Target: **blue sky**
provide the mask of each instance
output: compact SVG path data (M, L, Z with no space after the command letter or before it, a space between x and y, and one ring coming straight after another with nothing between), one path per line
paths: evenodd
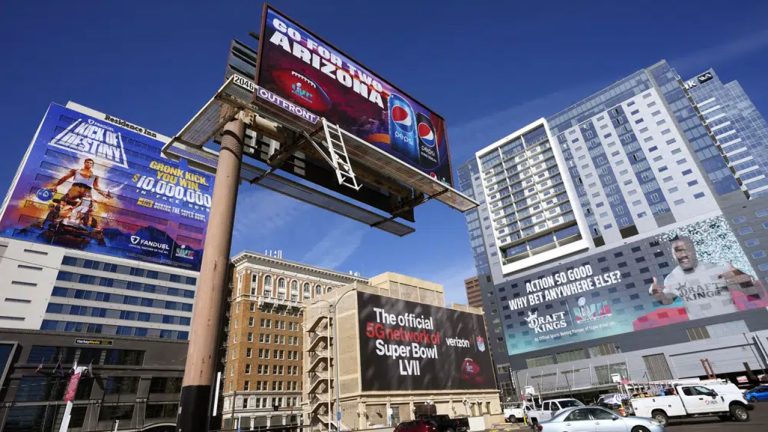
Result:
M555 112L622 77L665 58L686 78L713 66L723 80L739 80L761 112L768 113L768 2L735 0L683 2L545 1L394 1L364 2L350 1L274 1L274 5L446 117L454 167L471 158L474 152L533 120ZM173 136L221 84L229 41L234 37L248 41L247 32L259 30L261 1L194 2L190 1L5 1L0 6L0 141L4 149L0 161L0 190L6 190L48 103L73 101ZM448 302L466 302L462 281L475 272L462 213L433 202L416 209L416 233L400 238L252 186L241 187L232 251L282 249L286 259L370 276L389 270L444 283Z

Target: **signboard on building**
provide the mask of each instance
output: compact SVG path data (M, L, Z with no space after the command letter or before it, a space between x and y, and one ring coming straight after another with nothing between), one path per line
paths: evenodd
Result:
M27 152L0 217L0 236L173 266L193 270L199 270L213 186L213 177L161 156L160 151L163 144L154 132L107 115L93 116L55 104L51 104Z
M610 250L604 256L596 255L576 266L563 265L515 282L502 311L509 355L586 340L647 329L719 315L768 307L768 297L764 282L758 279L735 236L722 215L675 228L656 237Z
M475 314L366 293L358 292L361 382L363 391L495 389L496 384L482 315Z
M315 122L318 116L326 119L390 155L438 180L451 185L452 179L444 119L317 36L265 4L258 56L256 83L259 87L255 96L279 105L289 112L309 122Z

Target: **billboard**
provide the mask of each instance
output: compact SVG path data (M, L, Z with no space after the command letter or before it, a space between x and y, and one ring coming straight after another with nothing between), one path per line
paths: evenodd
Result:
M497 389L482 315L475 314L366 293L358 292L360 359L362 391Z
M153 132L108 115L93 116L55 104L51 104L29 148L0 218L0 236L155 263L193 270L199 270L213 187L213 176L189 168L184 164L165 159L160 153L163 144Z
M265 4L263 16L255 84L261 87L254 97L267 99L307 121L317 120L317 116L323 117L392 156L442 182L451 185L452 181L444 119L306 29ZM265 91L276 96L259 94Z
M560 266L518 283L504 310L507 348L510 355L576 342L681 323L708 317L768 307L768 296L764 282L756 278L754 270L724 217L716 216L669 230L652 239L610 250L607 254L571 267Z

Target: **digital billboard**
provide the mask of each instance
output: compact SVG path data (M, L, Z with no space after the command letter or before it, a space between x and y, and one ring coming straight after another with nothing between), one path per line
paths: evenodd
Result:
M482 315L475 314L366 293L358 292L360 356L363 391L422 390L496 389L496 384Z
M438 180L451 185L452 180L444 119L303 27L265 4L258 56L256 83L260 88L254 97L267 99L307 121L317 120L313 115L323 117L392 156ZM264 91L273 93L277 98L259 94Z
M107 115L93 116L55 104L51 104L28 151L0 218L0 235L7 237L194 270L199 270L213 187L213 176L191 169L184 164L165 159L160 153L163 144L154 132Z
M507 347L509 355L591 339L659 327L719 315L768 307L768 296L765 283L755 277L755 273L732 231L721 215L672 229L643 243L655 245L642 251L639 245L633 244L613 249L604 256L571 267L561 266L519 282L504 310ZM634 268L627 267L631 261Z

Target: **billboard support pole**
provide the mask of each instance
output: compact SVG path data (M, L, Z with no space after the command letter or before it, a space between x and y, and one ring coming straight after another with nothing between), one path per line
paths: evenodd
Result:
M245 130L245 123L242 112L229 122L223 129L205 245L196 293L187 355L176 428L177 432L207 432L209 428L215 372L218 361L218 347L223 307L228 286L229 256L239 180Z

